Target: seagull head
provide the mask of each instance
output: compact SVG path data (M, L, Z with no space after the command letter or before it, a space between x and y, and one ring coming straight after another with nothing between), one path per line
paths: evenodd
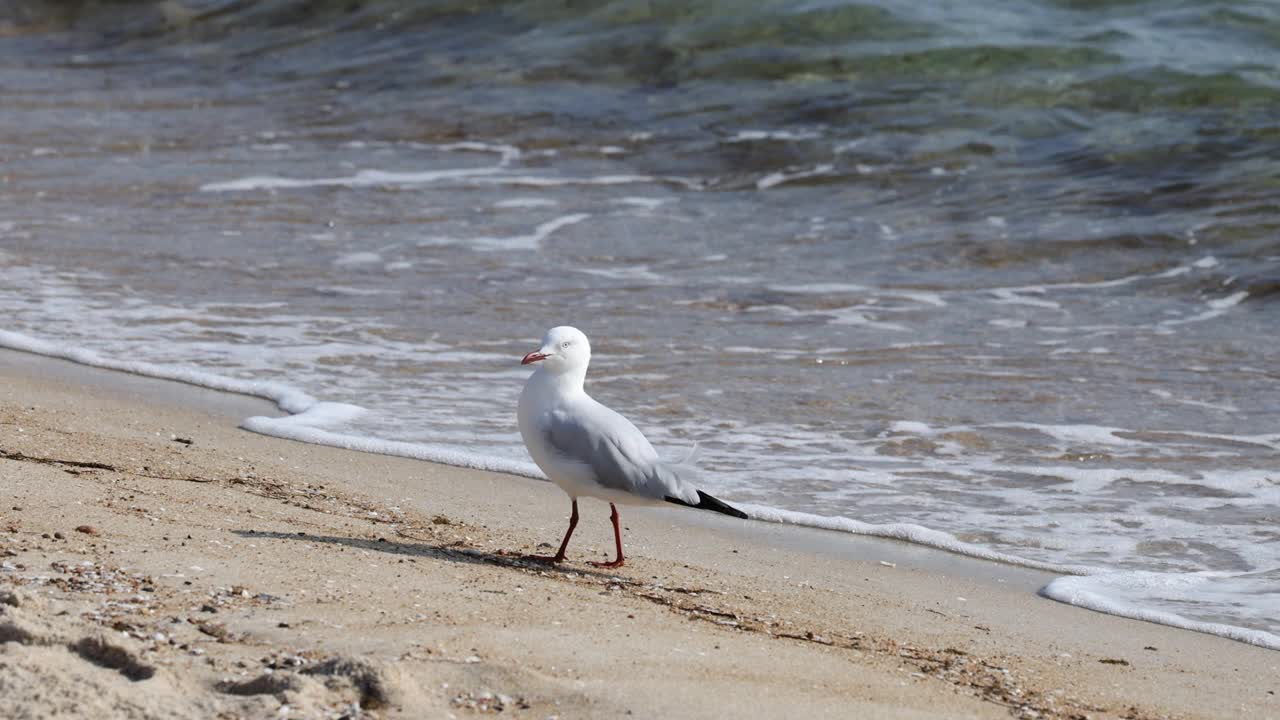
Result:
M559 326L547 331L539 349L524 356L522 365L540 362L550 372L556 374L574 371L584 372L590 360L591 352L587 337L578 329L568 326Z

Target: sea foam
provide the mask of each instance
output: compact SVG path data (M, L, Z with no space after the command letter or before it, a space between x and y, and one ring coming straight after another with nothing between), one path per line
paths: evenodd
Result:
M1224 637L1274 650L1280 650L1280 635L1264 631L1219 623L1190 620L1174 613L1156 610L1128 600L1127 596L1135 594L1149 597L1154 594L1184 597L1210 580L1213 574L1203 573L1186 573L1176 574L1135 571L1101 572L1087 576L1064 577L1053 580L1040 591L1041 595L1065 603L1105 613ZM1280 614L1280 600L1273 602L1276 612Z

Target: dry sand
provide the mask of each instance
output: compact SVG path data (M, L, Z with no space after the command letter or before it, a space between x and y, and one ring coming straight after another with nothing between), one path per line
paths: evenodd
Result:
M228 416L255 409L253 401L0 352L0 714L7 718L466 717L489 714L522 718L729 718L752 717L925 718L1280 717L1280 654L1222 639L1080 610L1034 596L1041 575L884 541L804 531L681 510L622 509L629 564L618 571L597 571L584 561L604 558L612 546L606 505L586 500L568 564L550 570L518 559L559 541L568 511L567 498L550 483L276 440L238 430Z

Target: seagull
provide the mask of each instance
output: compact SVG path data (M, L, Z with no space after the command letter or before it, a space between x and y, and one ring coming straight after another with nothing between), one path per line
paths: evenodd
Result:
M527 450L537 466L571 498L572 510L567 531L556 554L528 558L551 563L563 562L568 544L578 521L578 498L584 496L606 500L610 505L617 555L611 562L590 563L599 567L617 568L625 564L616 504L659 504L663 501L694 508L712 510L746 520L747 514L691 486L686 478L689 469L661 461L655 449L635 425L621 415L591 398L585 391L584 384L591 353L587 336L576 328L561 325L546 332L540 348L523 356L522 365L541 363L523 387L518 406L518 424Z

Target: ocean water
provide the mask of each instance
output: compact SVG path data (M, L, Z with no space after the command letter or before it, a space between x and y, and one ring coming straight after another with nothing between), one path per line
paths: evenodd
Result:
M926 8L885 2L336 2L199 0L96 4L0 1L0 345L271 397L292 417L246 419L246 428L289 437L532 475L513 420L524 356L550 325L575 324L593 338L589 392L636 420L663 453L679 458L697 444L703 485L764 519L878 534L1062 572L1042 593L1066 602L1280 648L1280 8L1271 2L979 1Z

